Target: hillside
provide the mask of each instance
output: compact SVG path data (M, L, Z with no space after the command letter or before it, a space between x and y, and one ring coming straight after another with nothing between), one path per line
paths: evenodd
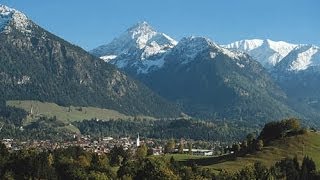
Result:
M9 8L5 6L1 6L1 11L0 22L4 21L0 30L0 99L11 100L38 100L46 102L53 102L65 106L90 106L116 110L124 114L133 115L146 115L160 117L175 117L179 116L181 111L174 105L173 105L154 93L147 87L118 70L113 66L91 55L84 50L52 34L39 26L22 13L14 9Z
M201 166L211 168L217 171L224 170L234 172L243 169L244 165L248 166L258 161L259 161L268 166L274 165L274 163L284 158L289 157L293 158L296 154L300 163L304 155L311 157L315 161L318 168L320 167L320 155L319 157L320 149L320 132L308 132L308 133L301 135L290 137L273 141L270 145L263 148L263 150L254 154L250 154L243 157L238 157L234 160L220 160L215 157L207 158L203 158L192 160L188 160L184 159L180 160L190 162L192 161Z
M299 116L286 105L287 98L284 92L273 82L271 78L262 66L248 55L241 53L230 51L219 46L209 39L201 37L188 37L181 40L165 58L166 63L163 68L145 75L138 76L145 84L165 98L182 105L184 111L193 116L202 118L207 117L234 120L243 120L249 122L255 122L254 125L261 125L265 122L275 119L279 119L291 116Z
M148 23L144 22L133 26L126 31L121 35L108 44L99 47L91 51L92 54L104 60L105 62L113 64L142 82L159 95L179 105L185 113L191 116L199 118L222 119L251 122L258 126L273 119L279 119L294 116L301 117L298 113L294 112L287 104L288 99L285 93L275 84L266 70L248 54L228 50L209 39L204 37L186 37L177 42L168 36L155 30Z
M50 103L37 101L24 101L16 100L14 101L7 101L6 105L23 109L28 112L34 117L39 116L53 117L56 116L56 118L64 122L68 122L79 121L86 119L102 119L106 120L111 119L132 119L135 117L125 115L114 110L98 108L94 107L80 107L70 106L68 107L60 106L54 103ZM29 116L28 121L33 120ZM28 123L27 120L24 124ZM152 118L150 117L144 117L147 118ZM32 113L30 112L32 108Z
M56 140L67 139L71 137L75 134L80 134L80 130L75 126L75 122L81 123L80 122L85 119L94 119L107 121L108 120L112 120L117 123L119 119L134 123L136 120L143 119L153 120L153 117L145 116L129 116L114 110L92 107L70 106L60 106L54 103L43 102L32 100L12 100L0 105L0 127L2 127L0 133L0 138L6 138L8 137L20 139L52 139ZM92 120L92 122L102 122L100 121Z

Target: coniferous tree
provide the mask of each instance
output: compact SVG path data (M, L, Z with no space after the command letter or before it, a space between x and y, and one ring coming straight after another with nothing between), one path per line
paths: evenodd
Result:
M301 179L305 180L306 179L313 179L315 175L316 166L314 161L310 158L307 156L306 155L303 159L301 167Z

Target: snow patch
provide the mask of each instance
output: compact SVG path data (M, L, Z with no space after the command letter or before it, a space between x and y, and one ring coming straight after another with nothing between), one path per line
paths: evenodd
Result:
M241 67L239 68L244 68L246 66L238 62L236 62L237 66Z
M298 45L294 44L293 44L282 41L273 41L269 39L266 40L266 41L269 45L269 47L279 53L280 55L285 56L294 48Z
M169 36L163 33L162 34L165 38L169 40L169 41L173 46L177 45L178 42Z
M213 47L217 47L218 46L209 39L208 38L191 36L192 37L186 37L181 40L175 47L172 52L180 56L181 56L181 64L186 64L190 62L195 59L198 54Z
M104 55L106 56L101 56L100 59L105 60L103 61L108 62L116 58L118 56L114 55Z
M317 62L313 59L314 55L319 52L319 48L313 47L312 47L307 50L298 54L297 57L297 59L293 61L289 67L289 70L295 71L306 70L309 66L314 65L316 65ZM317 60L319 61L318 64L320 61L320 60Z
M243 56L244 58L245 54L241 52L233 51L229 50L218 45L211 40L207 38L203 37L199 37L191 36L192 37L187 37L182 39L172 50L173 56L179 56L180 63L182 64L186 64L193 61L197 56L202 54L203 53L208 53L209 57L213 60L219 53L228 56L230 59L235 60L240 60Z
M260 62L264 67L269 69L275 66L297 46L296 44L293 44L282 41L273 41L268 39L264 40L258 39L253 39L249 40L245 40L237 41L233 43L226 45L222 45L223 47L234 50L241 51L247 53L251 56L256 60Z
M220 48L220 51L224 54L228 56L232 59L238 60L242 57L244 57L244 54L240 52L231 51L227 49L223 48Z
M143 49L146 45L149 40L154 36L157 34L148 24L149 23L143 22L138 24L134 27L129 30L129 33L132 39L135 40L137 45L138 45L139 49Z
M217 53L213 52L208 53L210 54L210 58L213 59L217 56Z
M141 59L143 60L157 54L163 53L165 52L164 48L157 43L158 42L153 41L149 43L150 45L145 47L144 50L141 55Z
M16 82L18 83L16 84L21 85L26 84L30 81L30 77L25 75L24 76Z
M229 49L235 49L245 51L250 51L261 46L263 44L263 40L259 39L252 39L250 40L245 40L237 41L227 45L223 45L221 46Z
M22 32L27 33L31 33L30 22L25 14L21 13L21 12L3 5L0 5L0 31L5 31L10 32L10 28L8 26L9 23L12 22L16 29L20 30Z

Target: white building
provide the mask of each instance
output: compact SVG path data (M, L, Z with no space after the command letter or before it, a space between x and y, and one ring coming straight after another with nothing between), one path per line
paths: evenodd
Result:
M213 152L212 150L202 149L193 149L191 150L193 155L206 156L213 156ZM189 149L183 149L184 154L185 153L188 153L189 151Z
M136 146L139 147L140 146L140 142L139 133L138 136L136 140Z

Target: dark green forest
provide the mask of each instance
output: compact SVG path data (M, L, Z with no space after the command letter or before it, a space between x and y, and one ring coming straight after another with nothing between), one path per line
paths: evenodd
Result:
M215 140L224 141L229 141L238 140L242 138L250 132L255 130L252 128L243 128L246 126L243 124L229 123L222 121L212 122L204 121L193 119L177 119L175 120L159 120L155 121L145 120L136 120L132 121L124 120L112 120L106 121L86 120L79 122L74 123L76 127L78 127L81 133L97 137L110 136L136 136L138 132L142 136L151 138L162 139L168 139L172 138L179 139L181 138L198 140L217 141Z
M31 38L13 27L10 33L0 33L0 89L1 99L10 100L36 100L56 103L65 106L71 105L86 106L90 106L113 109L125 114L136 115L146 115L158 117L178 117L181 112L177 106L167 101L151 91L149 88L118 70L113 66L91 55L79 47L71 44L36 25L31 22L33 29Z

